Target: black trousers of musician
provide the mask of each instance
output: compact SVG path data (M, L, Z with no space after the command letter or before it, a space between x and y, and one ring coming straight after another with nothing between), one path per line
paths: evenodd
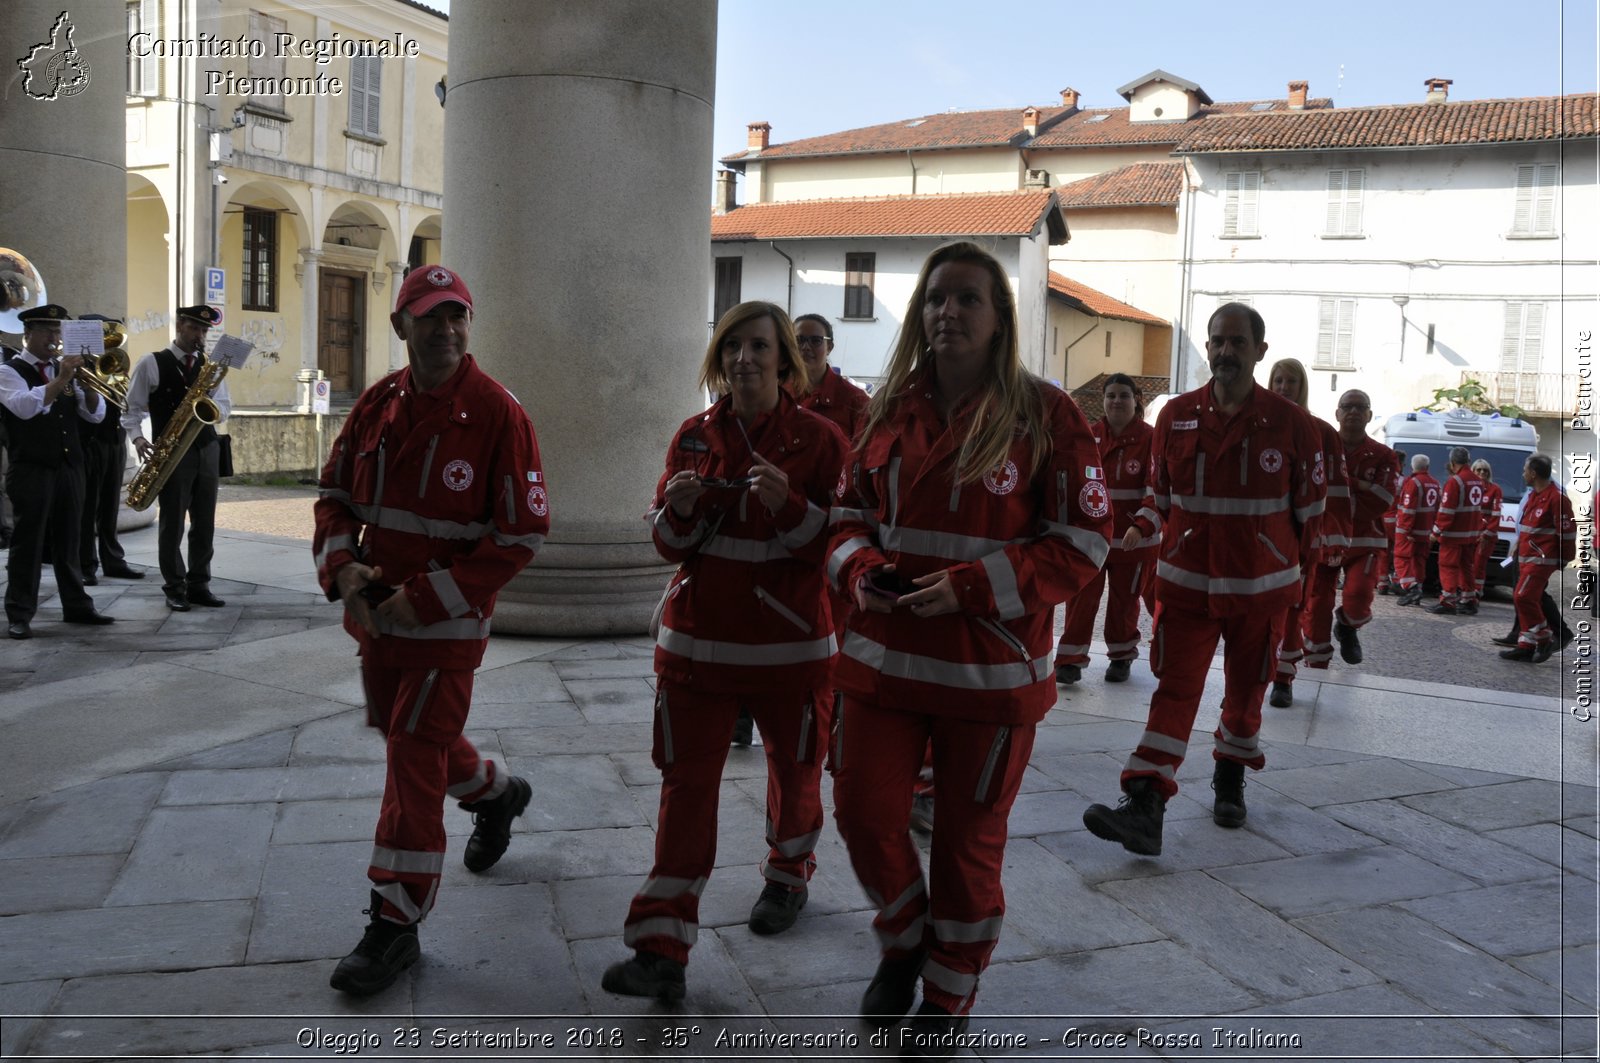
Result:
M8 446L3 427L0 427L0 546L8 544L10 539L13 525L13 508L10 502L8 490L3 486L9 466Z
M125 433L118 429L115 442L92 439L82 440L85 463L84 501L80 534L80 570L85 574L94 574L100 570L126 567L125 554L117 536L117 525L122 495L122 475L124 471L126 446Z
M66 614L93 610L94 602L85 589L78 565L83 482L83 469L77 466L43 467L28 462L13 462L6 472L6 490L13 503L15 519L7 562L8 583L5 596L5 607L8 623L30 622L37 611L44 551L47 541L51 544L52 565L61 605Z
M219 480L218 472L219 444L213 442L192 445L180 461L160 493L158 516L158 558L165 591L185 596L191 590L205 590L209 584ZM186 517L188 522L187 565L181 551Z

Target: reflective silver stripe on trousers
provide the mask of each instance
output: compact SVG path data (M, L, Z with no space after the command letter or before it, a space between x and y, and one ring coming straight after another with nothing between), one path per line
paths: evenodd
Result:
M405 926L420 921L427 909L431 907L433 891L437 885L436 881L423 907L419 907L412 899L404 884L396 882L381 884L374 884L373 891L400 911L405 918Z
M447 795L460 799L477 793L489 785L490 781L488 773L490 762L487 758L480 758L479 764L473 776L468 780L447 787ZM500 789L504 790L504 781L500 779Z
M1109 553L1110 546L1108 540L1097 531L1049 521L1044 521L1043 526L1044 534L1064 539L1086 556L1097 568L1102 567Z
M778 539L788 547L797 549L803 547L818 535L826 527L829 513L808 500L805 516L796 527L785 532L778 532Z
M407 733L414 733L420 717L438 677L439 669L435 668L428 671L421 685L410 716L405 729Z
M890 677L907 679L967 690L1010 690L1030 686L1037 681L1034 676L1048 672L1052 662L1049 654L1030 663L1020 661L1002 664L959 663L900 651L891 651L883 645L853 631L848 633L842 653Z
M969 944L998 940L1003 924L1003 916L997 915L975 922L963 922L954 920L934 919L932 923L936 938L943 942L964 943Z
M443 607L451 617L460 617L471 609L449 569L442 569L426 573L426 578Z
M1009 558L1003 551L984 555L979 562L985 572L995 601L998 617L1002 620L1016 619L1025 614L1025 607L1019 595L1015 570Z
M760 865L760 871L763 877L772 882L776 882L797 889L807 887L807 881L803 878L778 869L770 864L770 853L762 858Z
M695 879L666 876L649 876L638 891L638 896L653 899L670 899L685 895L701 896L708 880L704 875Z
M656 709L660 719L663 738L663 752L664 760L669 764L673 763L675 759L673 737L667 696L664 690L658 690L656 701Z
M978 803L983 803L991 786L993 776L1001 755L1005 748L1010 730L1010 726L1000 726L996 732L975 789L973 800Z
M664 650L697 662L757 666L789 665L827 659L837 651L837 641L831 632L824 638L798 642L759 644L746 644L691 637L662 625L656 644Z
M921 974L924 979L949 994L964 997L974 991L977 985L977 975L955 972L931 959L924 964Z
M1132 773L1143 773L1154 774L1166 779L1171 780L1175 778L1175 767L1171 765L1159 765L1134 755L1130 755L1125 765L1125 771Z
M671 917L653 917L636 923L627 925L624 932L624 943L631 947L637 946L640 941L648 937L667 937L691 946L696 943L698 931L698 924Z
M882 929L874 929L882 951L896 950L905 951L919 949L924 938L927 922L926 915L919 915L910 925L898 934L894 934Z
M371 867L403 874L442 874L445 853L441 852L411 851L390 849L374 845L370 862Z
M1259 736L1240 737L1233 734L1219 722L1216 743L1217 752L1253 760L1259 753Z
M849 590L839 587L838 580L840 571L844 563L856 552L871 545L870 541L865 537L857 536L849 539L839 545L830 557L827 564L827 577L836 589Z
M1165 560L1159 560L1157 567L1158 577L1185 588L1212 594L1226 594L1249 595L1261 593L1297 584L1301 579L1300 569L1297 565L1254 579L1220 577L1211 577L1205 574L1186 571Z
M1067 644L1064 642L1057 646L1058 655L1086 656L1090 653L1090 644Z
M786 857L793 858L803 856L813 851L821 835L821 830L814 831L796 838L780 841L773 837L775 832L773 824L769 817L766 822L766 837L770 846Z
M719 534L704 541L699 550L703 554L741 562L755 563L788 558L794 556L777 540L757 540L741 539Z
M926 883L924 878L920 877L904 890L902 894L891 903L886 905L881 902L881 898L873 898L878 904L882 916L887 919L892 918L915 899L926 894Z
M1182 495L1174 493L1171 497L1172 505L1189 512L1218 515L1268 515L1285 511L1290 508L1290 498L1287 494L1271 499L1219 497L1211 497L1198 494L1192 495Z
M1141 747L1181 757L1185 755L1188 747L1187 740L1167 735L1147 729L1142 733L1136 748Z

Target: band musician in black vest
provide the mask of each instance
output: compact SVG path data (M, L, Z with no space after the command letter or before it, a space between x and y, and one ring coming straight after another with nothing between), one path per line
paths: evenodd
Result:
M226 603L209 591L219 476L219 445L214 427L205 425L180 460L158 496L158 556L167 606L174 611L187 612L191 606L220 607ZM132 437L141 460L147 459L155 445L143 435L143 420L148 412L154 437L159 439L206 360L203 348L207 332L221 315L205 304L178 308L174 329L177 337L170 346L138 361L131 373L122 425ZM227 418L232 410L225 379L209 393L220 412L219 422ZM187 566L181 550L186 517L189 525Z
M83 362L80 356L61 357L61 323L70 316L60 305L48 304L18 314L24 328L24 351L0 368L0 406L10 445L6 487L14 505L15 523L8 559L5 604L10 639L28 639L37 606L44 551L47 537L65 622L108 625L114 619L97 612L78 571L80 521L84 487L83 458L77 422L99 423L106 415L106 403L94 392L72 382Z
M99 571L107 576L125 579L143 579L144 572L129 565L119 540L117 523L121 507L123 474L126 460L126 435L120 421L120 411L108 411L108 415L96 425L81 420L79 424L85 471L85 490L80 539L80 570L86 585L97 585ZM96 314L84 314L78 320L110 321L120 325L119 320Z

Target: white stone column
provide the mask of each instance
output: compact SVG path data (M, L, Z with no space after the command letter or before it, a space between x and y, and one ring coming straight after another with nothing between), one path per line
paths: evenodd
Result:
M98 313L124 318L127 312L126 135L126 8L116 0L74 2L52 44L52 31L64 14L60 0L8 0L0 5L0 41L6 42L0 75L0 243L27 256L45 279L48 298L73 314ZM28 58L26 75L17 62Z
M386 327L385 334L388 339L388 372L393 372L405 366L407 361L407 356L404 344L392 328ZM392 279L391 292L398 293L408 266L406 261L389 261L387 265ZM392 310L396 294L392 294L385 308L385 319Z
M674 428L702 405L694 381L705 343L704 309L710 278L709 225L716 20L715 0L610 0L603 4L573 4L564 0L474 0L452 10L445 139L444 264L460 271L475 295L472 353L525 404L539 435L552 509L553 533L537 561L501 593L494 620L497 632L586 636L643 632L667 575L643 522Z
M302 289L300 370L297 374L297 413L309 415L312 411L312 384L318 377L318 341L320 318L320 262L323 254L320 249L307 247L299 250L299 259L294 266L295 279Z

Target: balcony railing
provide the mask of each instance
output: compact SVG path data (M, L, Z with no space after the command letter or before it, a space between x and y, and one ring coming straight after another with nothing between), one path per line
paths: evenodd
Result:
M1461 374L1463 383L1470 379L1475 379L1486 388L1488 400L1499 405L1515 405L1531 416L1546 416L1567 417L1577 408L1579 381L1577 374L1500 372L1490 373L1472 371Z

